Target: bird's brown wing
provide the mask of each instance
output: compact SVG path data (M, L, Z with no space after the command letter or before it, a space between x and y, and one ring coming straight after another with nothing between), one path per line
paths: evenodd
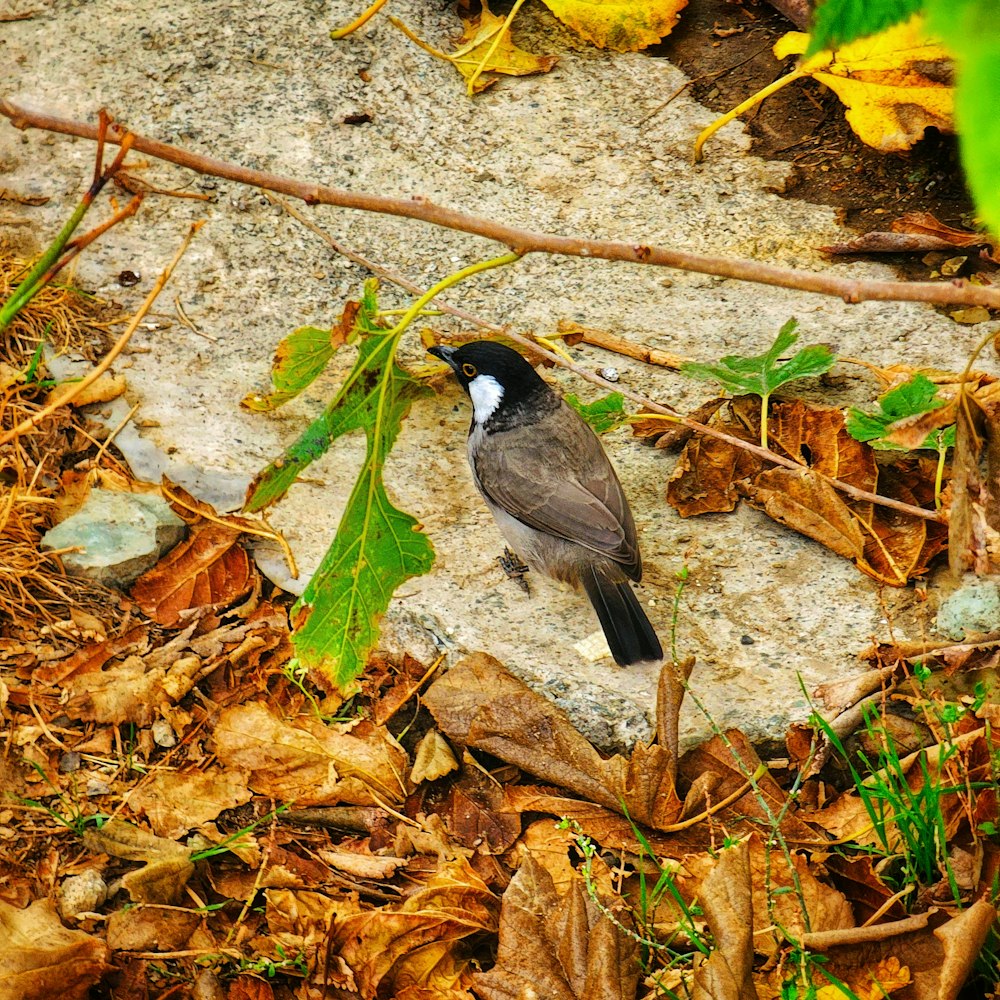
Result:
M543 421L544 430L539 425L494 434L489 448L478 454L474 471L481 488L491 500L529 527L578 543L619 563L630 578L638 580L642 572L633 519L616 474L595 434L565 403L552 417Z

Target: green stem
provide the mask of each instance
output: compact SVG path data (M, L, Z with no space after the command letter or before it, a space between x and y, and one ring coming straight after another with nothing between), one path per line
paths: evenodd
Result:
M523 256L515 251L502 256L470 265L448 276L435 284L408 308L392 332L397 335L401 334L420 313L429 302L444 290L477 273L516 262Z

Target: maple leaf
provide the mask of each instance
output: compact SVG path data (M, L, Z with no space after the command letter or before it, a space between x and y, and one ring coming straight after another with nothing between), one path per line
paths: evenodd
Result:
M672 31L679 18L679 12L687 5L687 0L585 0L542 0L552 13L571 29L599 48L608 48L618 51L637 51L658 42Z

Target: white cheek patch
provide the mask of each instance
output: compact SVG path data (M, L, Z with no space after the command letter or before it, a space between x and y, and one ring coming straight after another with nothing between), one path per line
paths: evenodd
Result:
M483 424L491 417L501 403L504 393L503 388L492 375L478 375L469 382L468 389L474 408L474 418L476 423Z

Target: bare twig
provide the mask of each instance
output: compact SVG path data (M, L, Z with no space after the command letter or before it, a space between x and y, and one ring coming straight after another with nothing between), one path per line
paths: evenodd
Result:
M934 283L851 280L820 273L784 268L752 260L724 258L652 246L640 241L612 241L549 234L521 228L440 206L422 197L398 198L348 191L247 168L177 148L165 143L135 135L133 149L202 173L288 195L311 204L324 204L408 218L483 237L506 245L519 254L539 252L660 266L840 297L849 304L865 301L913 301L950 305L980 305L1000 309L1000 288L973 286L963 279ZM8 99L0 99L0 113L20 129L35 128L96 140L97 126L26 109ZM108 127L106 142L118 143L127 132L118 124Z
M940 513L864 490L806 467L799 463L718 429L683 416L637 392L619 384L610 382L599 375L548 350L536 341L438 299L435 304L438 309L462 319L479 328L499 333L559 366L572 371L580 377L609 391L618 392L648 411L666 417L696 432L720 439L734 447L749 451L763 460L824 479L829 485L850 496L928 520L942 520ZM281 199L268 195L270 199L282 207L345 257L418 296L424 294L424 289L415 283L368 259L340 243ZM650 349L640 348L610 334L605 337L595 336L591 343L645 361L674 367L685 359Z

